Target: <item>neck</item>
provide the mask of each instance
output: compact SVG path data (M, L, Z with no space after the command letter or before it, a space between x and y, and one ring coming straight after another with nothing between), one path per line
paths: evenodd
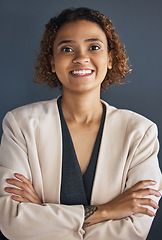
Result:
M62 106L62 109L66 120L69 121L73 121L79 123L89 123L93 121L98 121L101 119L103 108L102 109L102 104L100 100L100 91L93 93L85 93L83 94L73 93L66 91L63 90L63 94L61 102Z

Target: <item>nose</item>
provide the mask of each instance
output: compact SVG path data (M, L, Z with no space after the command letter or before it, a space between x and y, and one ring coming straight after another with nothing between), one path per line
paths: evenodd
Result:
M89 63L90 60L89 56L86 55L86 54L79 52L75 57L73 60L73 63L78 64L85 65L83 64Z

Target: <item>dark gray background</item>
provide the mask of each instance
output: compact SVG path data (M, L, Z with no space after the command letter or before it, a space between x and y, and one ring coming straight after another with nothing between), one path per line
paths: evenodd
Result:
M162 103L162 96L161 92L162 88L162 16L162 0L110 0L88 0L60 0L56 1L52 0L0 0L0 79L1 83L0 92L0 119L1 123L6 112L22 105L37 101L51 99L61 93L57 90L52 90L40 86L33 83L34 65L35 59L35 55L39 48L39 44L44 30L44 25L48 22L50 18L59 13L63 9L71 7L89 7L100 11L110 18L115 26L122 42L126 47L133 70L133 72L126 77L126 84L119 86L112 86L106 93L102 94L102 98L110 104L120 108L124 108L129 109L141 114L155 122L158 126L159 132L159 139L162 143L162 113L160 104ZM162 215L162 208L158 212L149 235L148 240L154 240L161 239L162 229L160 222L160 218ZM162 150L159 154L159 162L162 167ZM2 132L2 128L0 128L0 136Z

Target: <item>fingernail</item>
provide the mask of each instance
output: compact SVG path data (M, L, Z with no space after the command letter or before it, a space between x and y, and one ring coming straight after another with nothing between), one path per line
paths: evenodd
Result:
M156 181L152 181L151 184L156 184L157 182Z
M21 175L17 173L13 174L17 177L19 177Z
M14 200L17 198L15 197L17 196L13 195L10 197Z
M6 179L6 182L9 182L13 179Z

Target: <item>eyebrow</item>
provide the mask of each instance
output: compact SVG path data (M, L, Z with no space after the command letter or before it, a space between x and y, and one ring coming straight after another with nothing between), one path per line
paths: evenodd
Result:
M94 42L98 41L102 43L104 42L100 39L96 38L89 38L91 39L86 39L85 42ZM74 43L77 41L71 40L64 40L60 42L57 46L57 47L61 45L61 44L68 43Z

